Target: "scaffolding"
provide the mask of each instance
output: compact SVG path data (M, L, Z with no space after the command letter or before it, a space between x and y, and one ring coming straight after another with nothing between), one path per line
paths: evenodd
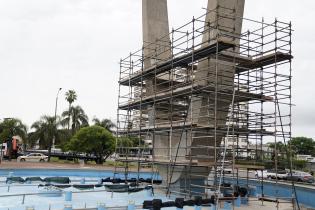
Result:
M162 184L168 194L175 193L190 197L199 193L204 197L208 189L218 190L224 180L224 168L232 168L231 177L238 180L241 176L239 170L248 170L262 170L266 164L272 164L275 169L279 169L277 143L272 151L264 152L263 147L266 142L288 142L291 138L291 65L292 59L291 43L292 25L278 20L268 23L263 20L258 21L236 16L234 9L224 8L216 8L176 29L153 43L147 43L139 50L120 60L119 86L117 120L117 143L116 147L117 161L122 162L127 177L129 163L151 164L152 171L166 167L166 177ZM183 187L179 189L172 185L175 173L185 173ZM235 27L228 28L224 22L231 21L244 23L242 33L235 32ZM214 173L212 181L206 174L193 172L205 167L205 171ZM216 21L212 22L204 21L210 12L217 16ZM138 141L137 145L130 146L122 140L132 138ZM205 184L197 184L190 181L197 178L202 176L206 180ZM146 62L152 65L148 68L144 67ZM146 51L150 51L150 56L144 56Z

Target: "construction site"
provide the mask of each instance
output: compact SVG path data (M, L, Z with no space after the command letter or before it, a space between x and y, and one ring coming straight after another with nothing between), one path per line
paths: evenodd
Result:
M243 14L245 1L210 1L202 16L193 18L182 26L169 30L167 7L167 1L143 1L143 44L138 51L131 53L120 61L119 87L117 121L117 139L131 138L139 140L138 147L130 147L117 140L116 151L116 162L121 162L127 176L129 164L137 163L139 172L142 165L150 165L152 171L162 177L162 185L156 186L168 195L177 195L187 198L198 195L204 197L215 195L219 197L228 179L232 183L248 182L248 175L250 171L264 170L268 164L277 171L279 167L277 147L270 153L263 152L262 146L267 142L286 144L291 138L291 109L292 105L291 90L292 69L291 64L293 58L291 47L292 28L291 24L276 19L270 22L245 18ZM290 197L273 196L277 199L288 200L293 210L295 209L293 186ZM260 179L260 193L264 198L264 180ZM227 176L224 168L229 168L233 171ZM291 156L290 151L285 154L289 162ZM254 143L256 148L249 147L250 143ZM247 147L239 147L242 141Z

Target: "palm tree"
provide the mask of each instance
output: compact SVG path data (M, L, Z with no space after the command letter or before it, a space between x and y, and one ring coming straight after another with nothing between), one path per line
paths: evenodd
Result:
M54 139L58 141L60 136L58 131L58 127L60 124L59 120L55 119L55 117L53 117L45 115L40 118L40 120L35 122L35 123L30 127L35 130L31 135L31 138L39 141L40 148L43 149L47 149L48 147L48 161L50 161L50 157L52 144L52 140Z
M69 116L68 116L70 119L70 111L72 103L77 99L77 95L75 91L73 90L67 90L69 91L65 93L66 99L67 100L69 104L69 108L68 110L69 112ZM68 123L68 131L70 128L70 120Z
M0 143L5 140L11 139L14 136L19 136L24 140L22 141L26 141L27 135L27 129L26 125L23 124L21 120L13 118L9 118L7 119L6 119L0 123Z
M41 149L48 149L49 145L49 140L47 140L47 137L45 131L46 130L45 127L46 127L45 123L42 118L43 118L42 116L40 120L33 123L31 127L34 131L29 133L29 137L31 142L33 142L33 144L36 142L38 142L40 150Z
M114 124L110 119L103 119L101 120L97 118L95 118L93 119L94 125L95 125L103 127L109 131L113 133L114 132L113 129L116 128L115 122Z
M76 131L82 127L88 126L88 117L85 113L83 109L79 106L72 107L72 105L69 110L64 111L62 114L63 119L60 123L64 126L68 124L69 126L71 123L71 129L73 135L75 132Z
M7 142L11 140L13 136L18 136L22 138L23 142L24 150L25 148L25 147L27 139L27 128L21 121L21 120L13 118L10 118L6 119L0 123L0 143L2 143L5 141ZM10 150L9 154L9 158L16 157L17 153L15 152L13 153L12 154ZM1 154L2 152L2 146L1 148Z

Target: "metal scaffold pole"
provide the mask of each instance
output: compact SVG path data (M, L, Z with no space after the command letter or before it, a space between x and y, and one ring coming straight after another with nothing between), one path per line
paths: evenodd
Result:
M117 119L116 158L117 169L120 163L125 167L125 181L129 172L128 166L133 162L137 163L137 184L141 184L140 178L141 166L145 164L149 165L153 174L158 173L163 181L159 187L152 182L153 188L163 190L167 196L178 195L189 198L197 195L206 198L214 196L219 205L228 190L235 190L235 186L250 189L252 172L257 174L260 194L262 203L266 197L263 177L263 172L272 162L277 174L283 165L281 161L283 152L278 151L277 145L279 141L285 142L291 139L291 96L292 58L291 41L292 31L291 24L278 21L267 23L263 18L259 21L244 18L242 4L229 9L226 5L217 4L215 8L206 10L206 14L193 19L189 22L157 38L146 41L141 49L131 54L120 61L119 89ZM118 139L137 138L137 146L120 145ZM266 148L271 140L275 144L273 152ZM249 29L242 28L242 25L252 25ZM231 168L230 175L225 174ZM276 185L280 184L276 178ZM225 186L229 181L231 185ZM233 193L231 199L235 199Z

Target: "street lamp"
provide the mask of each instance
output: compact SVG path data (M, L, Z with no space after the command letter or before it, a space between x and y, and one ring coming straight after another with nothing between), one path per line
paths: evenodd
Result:
M55 109L54 119L55 123L55 127L58 127L56 126L57 122L56 120L57 114L58 100L58 98L59 94L62 89L63 88L59 88L59 89L56 96ZM52 148L55 148L55 136L54 136L52 144Z
M63 88L59 88L56 96L55 110L54 123L55 128L57 128L56 118L57 112L58 98L59 94L62 89ZM52 144L49 145L48 156L48 162L50 162L51 153L51 149L54 148L55 148L55 134L52 140Z

